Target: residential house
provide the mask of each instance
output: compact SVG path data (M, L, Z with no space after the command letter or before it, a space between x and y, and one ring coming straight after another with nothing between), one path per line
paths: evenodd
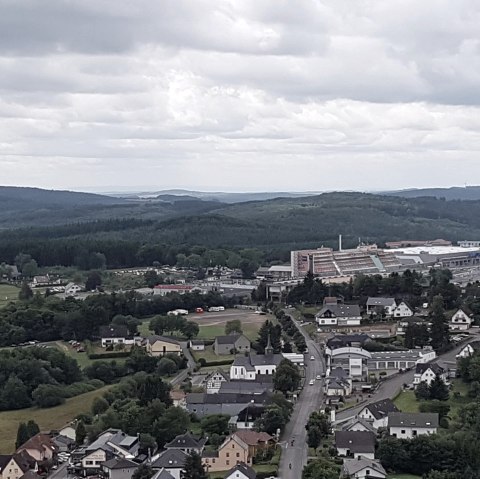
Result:
M273 381L269 382L252 381L238 380L233 380L228 382L222 382L220 388L219 393L230 394L249 394L260 395L269 392L273 391ZM268 378L273 379L270 375Z
M342 431L335 431L335 445L338 455L344 457L355 457L353 458L364 457L370 459L375 459L375 451L376 437L375 433L367 431Z
M22 475L20 479L42 479L43 475L42 476L38 474L39 473L32 470L28 470Z
M238 463L235 467L228 471L224 478L225 479L256 479L257 476L255 470L249 466L243 463Z
M196 351L204 351L205 349L205 342L202 340L193 340L193 339L189 341L188 346L191 350Z
M101 338L101 343L102 347L112 346L119 344L126 344L129 337L129 332L127 326L123 325L116 325L112 324L107 326L101 326L99 329L99 334Z
M394 298L376 297L368 297L366 305L366 310L367 314L372 314L376 315L383 311L386 316L392 316L394 311L397 306L396 302Z
M37 275L36 277L35 275L31 284L32 287L41 287L48 286L51 282L51 281L48 275Z
M376 430L373 428L373 424L369 421L363 419L353 418L353 419L346 423L342 426L342 430L349 431L359 431L374 432L375 434Z
M72 282L69 282L65 287L65 296L73 297L83 290L83 287L79 285Z
M68 424L70 425L67 425L58 431L58 434L62 436L65 436L73 440L77 439L76 438L76 430L74 425Z
M18 454L16 453L12 455L0 455L0 479L20 479L24 474L30 470L37 471L38 469L37 462L26 453L22 453Z
M184 391L180 390L171 390L169 394L170 398L172 401L174 406L186 409L186 394Z
M260 376L266 375L273 376L278 366L284 357L280 354L267 353L267 349L265 354L250 354L247 356L236 356L235 359L230 368L230 376L231 380L242 380L255 381Z
M340 477L342 479L387 479L387 473L379 461L365 458L366 457L359 457L356 459L346 459L344 460Z
M316 315L316 322L320 327L333 326L359 326L362 318L359 305L331 304L333 305L325 305Z
M477 352L480 352L480 341L474 341L465 345L456 356L457 359L462 358L470 357L471 356Z
M439 415L436 413L409 413L393 412L388 414L388 430L390 435L402 439L411 439L417 436L436 433L439 425Z
M396 307L393 312L393 317L395 318L399 318L410 317L414 315L414 309L409 306L405 301L401 301Z
M449 327L451 331L465 331L471 328L473 321L472 317L466 313L463 309L459 309L452 317L449 323Z
M340 348L351 347L361 348L367 343L371 341L371 337L366 334L361 333L359 334L342 334L336 335L330 338L326 342L326 346L327 350L332 350Z
M375 430L379 429L381 427L387 427L388 423L388 415L393 412L398 412L398 409L395 405L391 399L384 399L367 405L358 413L358 418L366 420L371 422Z
M222 383L227 382L229 378L225 372L221 370L217 370L212 372L206 377L205 381L207 394L214 394L219 392Z
M226 438L215 454L210 454L203 453L202 462L208 472L214 472L227 470L237 464L242 463L251 466L253 462L253 458L261 451L267 450L274 445L274 439L268 433L245 430L238 431Z
M229 355L233 352L241 353L250 352L251 348L251 341L242 334L231 334L233 335L221 336L217 336L214 343L213 347L215 354L220 355Z
M175 479L181 479L181 474L184 469L185 463L189 455L183 451L179 449L167 449L158 456L152 460L151 468L155 470L165 471L169 473Z
M58 451L52 439L49 435L42 433L38 433L23 444L17 449L16 453L20 453L25 452L36 461L40 462L50 460L54 458Z
M263 406L257 405L249 405L247 406L235 416L232 416L229 421L229 428L234 431L239 430L247 429L249 430L253 429L255 425L255 421L261 417L265 411L265 407Z
M447 371L437 363L428 363L426 364L417 364L415 370L413 384L416 385L420 384L421 382L425 382L429 386L436 376L438 376L447 384Z
M188 454L195 452L201 456L208 438L197 438L189 433L185 433L177 436L171 441L165 445L165 449L177 449L182 451Z
M410 325L414 325L423 324L428 325L430 324L424 320L426 319L415 316L411 316L409 317L405 317L400 319L397 324L397 332L396 330L397 335L405 335L407 329Z
M147 353L155 357L164 356L167 354L174 354L180 356L182 352L182 350L179 342L173 339L157 335L149 336L145 341L145 345Z
M327 369L327 374L330 375L329 371L339 367L345 370L351 378L355 379L366 378L368 374L368 361L372 358L372 353L362 348L352 347L340 347L342 348L331 349L327 348L325 351L326 355Z
M151 479L176 479L164 468L157 470L154 474Z
M101 466L102 470L106 479L130 479L138 467L138 464L130 460L122 458L114 458L104 462Z
M352 380L346 371L340 367L332 369L329 376L325 380L324 387L324 391L327 396L345 397L351 395L353 389Z
M74 448L76 443L76 441L66 436L61 435L57 435L52 438L54 444L56 448L57 453L60 452L68 452Z

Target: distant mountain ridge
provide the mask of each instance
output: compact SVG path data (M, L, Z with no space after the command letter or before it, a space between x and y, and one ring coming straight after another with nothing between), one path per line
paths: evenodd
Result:
M473 201L480 200L480 186L467 186L465 187L435 188L411 189L395 191L382 192L381 194L392 196L399 196L405 198L432 197L439 198L444 198L447 200L458 200Z

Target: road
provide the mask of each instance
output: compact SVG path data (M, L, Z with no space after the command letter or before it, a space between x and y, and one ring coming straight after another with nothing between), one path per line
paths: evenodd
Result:
M284 431L281 443L283 451L279 469L279 477L282 479L298 479L302 476L302 471L307 462L306 426L309 417L311 413L321 408L323 401L323 393L322 389L323 381L317 379L312 387L308 384L310 380L315 378L325 372L325 363L319 346L313 341L309 337L296 321L294 321L297 327L305 337L308 349L308 353L306 356L306 377L304 390L301 393L295 405L291 419ZM309 359L312 354L315 358L315 361ZM291 440L295 440L292 447Z
M174 386L181 384L194 369L196 365L196 363L188 347L188 342L181 342L180 344L182 351L186 358L188 362L187 368L179 372L170 382L171 385Z

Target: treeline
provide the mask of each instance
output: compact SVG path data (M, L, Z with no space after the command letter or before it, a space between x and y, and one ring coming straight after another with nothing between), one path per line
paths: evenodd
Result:
M102 294L90 296L83 301L70 298L64 300L51 296L44 298L37 295L29 301L11 303L0 310L0 346L8 346L34 340L45 341L74 339L78 341L97 339L100 326L110 325L115 318L117 324L124 324L131 328L131 333L135 333L138 323L135 319L158 315L164 315L169 311L176 309L182 309L193 310L198 307L223 306L231 307L239 302L238 298L225 298L216 292L210 292L204 295L197 293L190 293L182 295L172 293L165 296L155 296L151 298L146 298L134 292L128 292L123 294ZM191 336L196 334L189 325L188 331L183 333Z

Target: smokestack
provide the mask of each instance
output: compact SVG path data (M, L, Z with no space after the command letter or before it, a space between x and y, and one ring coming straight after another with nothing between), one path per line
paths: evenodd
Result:
M342 251L342 236L343 235L339 234L339 251Z

